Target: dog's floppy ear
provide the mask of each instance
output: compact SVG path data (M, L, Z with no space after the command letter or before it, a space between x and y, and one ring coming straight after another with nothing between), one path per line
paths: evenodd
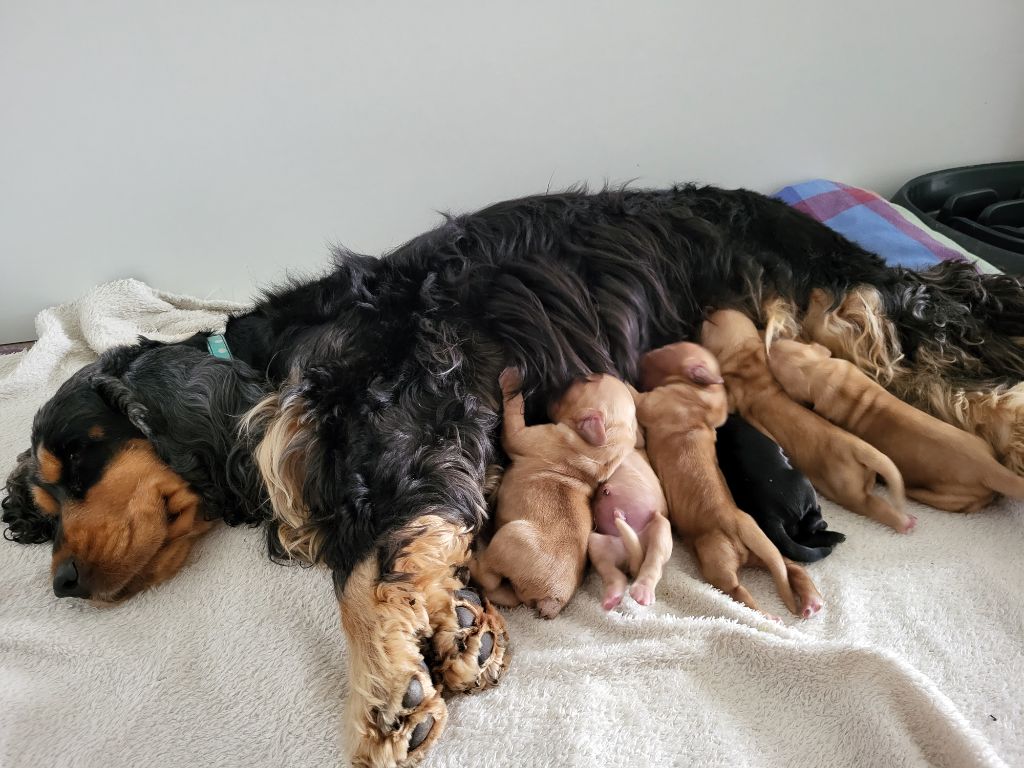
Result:
M148 438L151 437L151 430L148 423L149 413L148 409L135 399L134 392L120 379L107 374L97 373L90 377L89 382L94 391L110 406L126 416L133 425Z
M26 450L18 456L15 468L6 481L5 495L0 504L2 511L2 522L7 525L3 535L8 540L26 544L44 542L52 539L55 532L55 520L43 514L36 504L31 491L31 479L35 469L35 462L31 450Z
M606 440L606 433L603 414L596 410L588 410L581 413L576 419L576 430L590 445L597 446L601 446L605 444Z
M685 365L685 374L690 380L699 385L704 386L724 383L724 379L719 375L714 374L704 362L698 361L692 362L688 361Z

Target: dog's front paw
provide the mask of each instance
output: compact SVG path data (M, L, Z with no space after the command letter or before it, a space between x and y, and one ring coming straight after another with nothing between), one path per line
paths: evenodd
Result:
M509 660L507 649L508 635L503 617L488 600L468 587L453 591L448 609L432 613L433 634L432 643L436 657L435 672L440 674L446 687L455 692L473 692L487 688L497 683L506 671Z
M402 768L418 765L432 744L439 738L447 719L447 707L441 696L440 688L433 685L429 671L423 661L414 672L389 674L395 684L390 690L386 685L389 681L380 679L365 682L365 687L359 687L354 679L346 724L350 731L348 740L353 765L368 768Z

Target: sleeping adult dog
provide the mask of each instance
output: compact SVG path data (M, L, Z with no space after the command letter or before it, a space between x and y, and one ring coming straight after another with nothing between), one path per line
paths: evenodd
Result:
M504 625L493 609L462 588L470 545L486 516L484 489L489 467L500 460L496 445L501 399L496 383L504 366L521 370L525 394L556 395L577 377L606 371L635 382L639 357L650 348L698 336L707 309L731 306L762 322L767 301L800 323L812 296L824 297L803 332L855 362L898 394L989 439L1002 460L1018 467L1024 460L1024 422L1006 389L1024 376L1024 290L1012 277L978 275L968 264L945 264L923 273L888 267L878 258L782 203L751 192L685 186L661 191L568 192L504 202L467 216L455 217L380 259L343 252L329 276L273 292L227 325L226 338L235 357L262 372L275 389L244 420L275 518L276 536L288 555L331 567L351 660L348 735L354 762L373 765L417 764L442 731L446 715L441 686L475 689L495 682L506 664ZM124 514L132 486L124 477L149 472L153 462L118 462L128 449L111 446L81 505L76 493L81 458L38 430L30 452L10 480L4 515L16 540L47 516L58 536L73 515L85 531L82 547L112 555L88 575L99 583L120 566L113 540L133 540L140 532ZM206 488L160 454L161 427L143 419L149 433L131 420L140 392L109 400L202 503ZM173 575L178 559L133 580L133 591ZM966 414L946 402L962 395L973 404ZM86 441L91 425L82 421L73 437ZM63 419L60 395L45 410Z

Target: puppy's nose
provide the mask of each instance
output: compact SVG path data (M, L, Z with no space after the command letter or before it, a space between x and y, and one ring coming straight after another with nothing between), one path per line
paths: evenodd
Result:
M56 596L61 597L71 597L88 598L89 590L80 578L77 566L73 558L69 558L61 563L55 571L53 582L53 589Z

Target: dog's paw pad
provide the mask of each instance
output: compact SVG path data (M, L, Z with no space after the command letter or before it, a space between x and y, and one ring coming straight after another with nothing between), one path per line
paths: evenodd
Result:
M918 518L914 515L907 515L907 519L904 524L902 530L903 533L909 533L915 529L918 521Z
M484 666L492 654L494 646L494 635L490 632L486 632L481 638L477 659L479 665Z
M419 679L414 677L410 683L402 700L402 707L405 709L412 709L418 706L422 703L424 696L424 691L422 683Z
M425 719L416 725L413 730L409 739L408 748L411 751L417 749L426 740L434 726L435 720L433 716L428 715Z
M503 617L492 605L470 589L461 589L453 593L451 613L441 616L432 641L437 662L436 667L447 688L459 692L470 692L483 689L496 683L504 673L508 663L506 648L508 638Z
M366 718L353 717L350 726L355 726L354 740L350 742L352 764L356 766L395 766L408 767L418 765L432 744L439 738L447 718L447 709L439 688L434 687L426 670L421 667L406 685L399 701L399 688L390 700L386 698L378 704L362 711L367 713ZM379 695L384 689L355 693L355 707L361 706L359 699L364 694Z

